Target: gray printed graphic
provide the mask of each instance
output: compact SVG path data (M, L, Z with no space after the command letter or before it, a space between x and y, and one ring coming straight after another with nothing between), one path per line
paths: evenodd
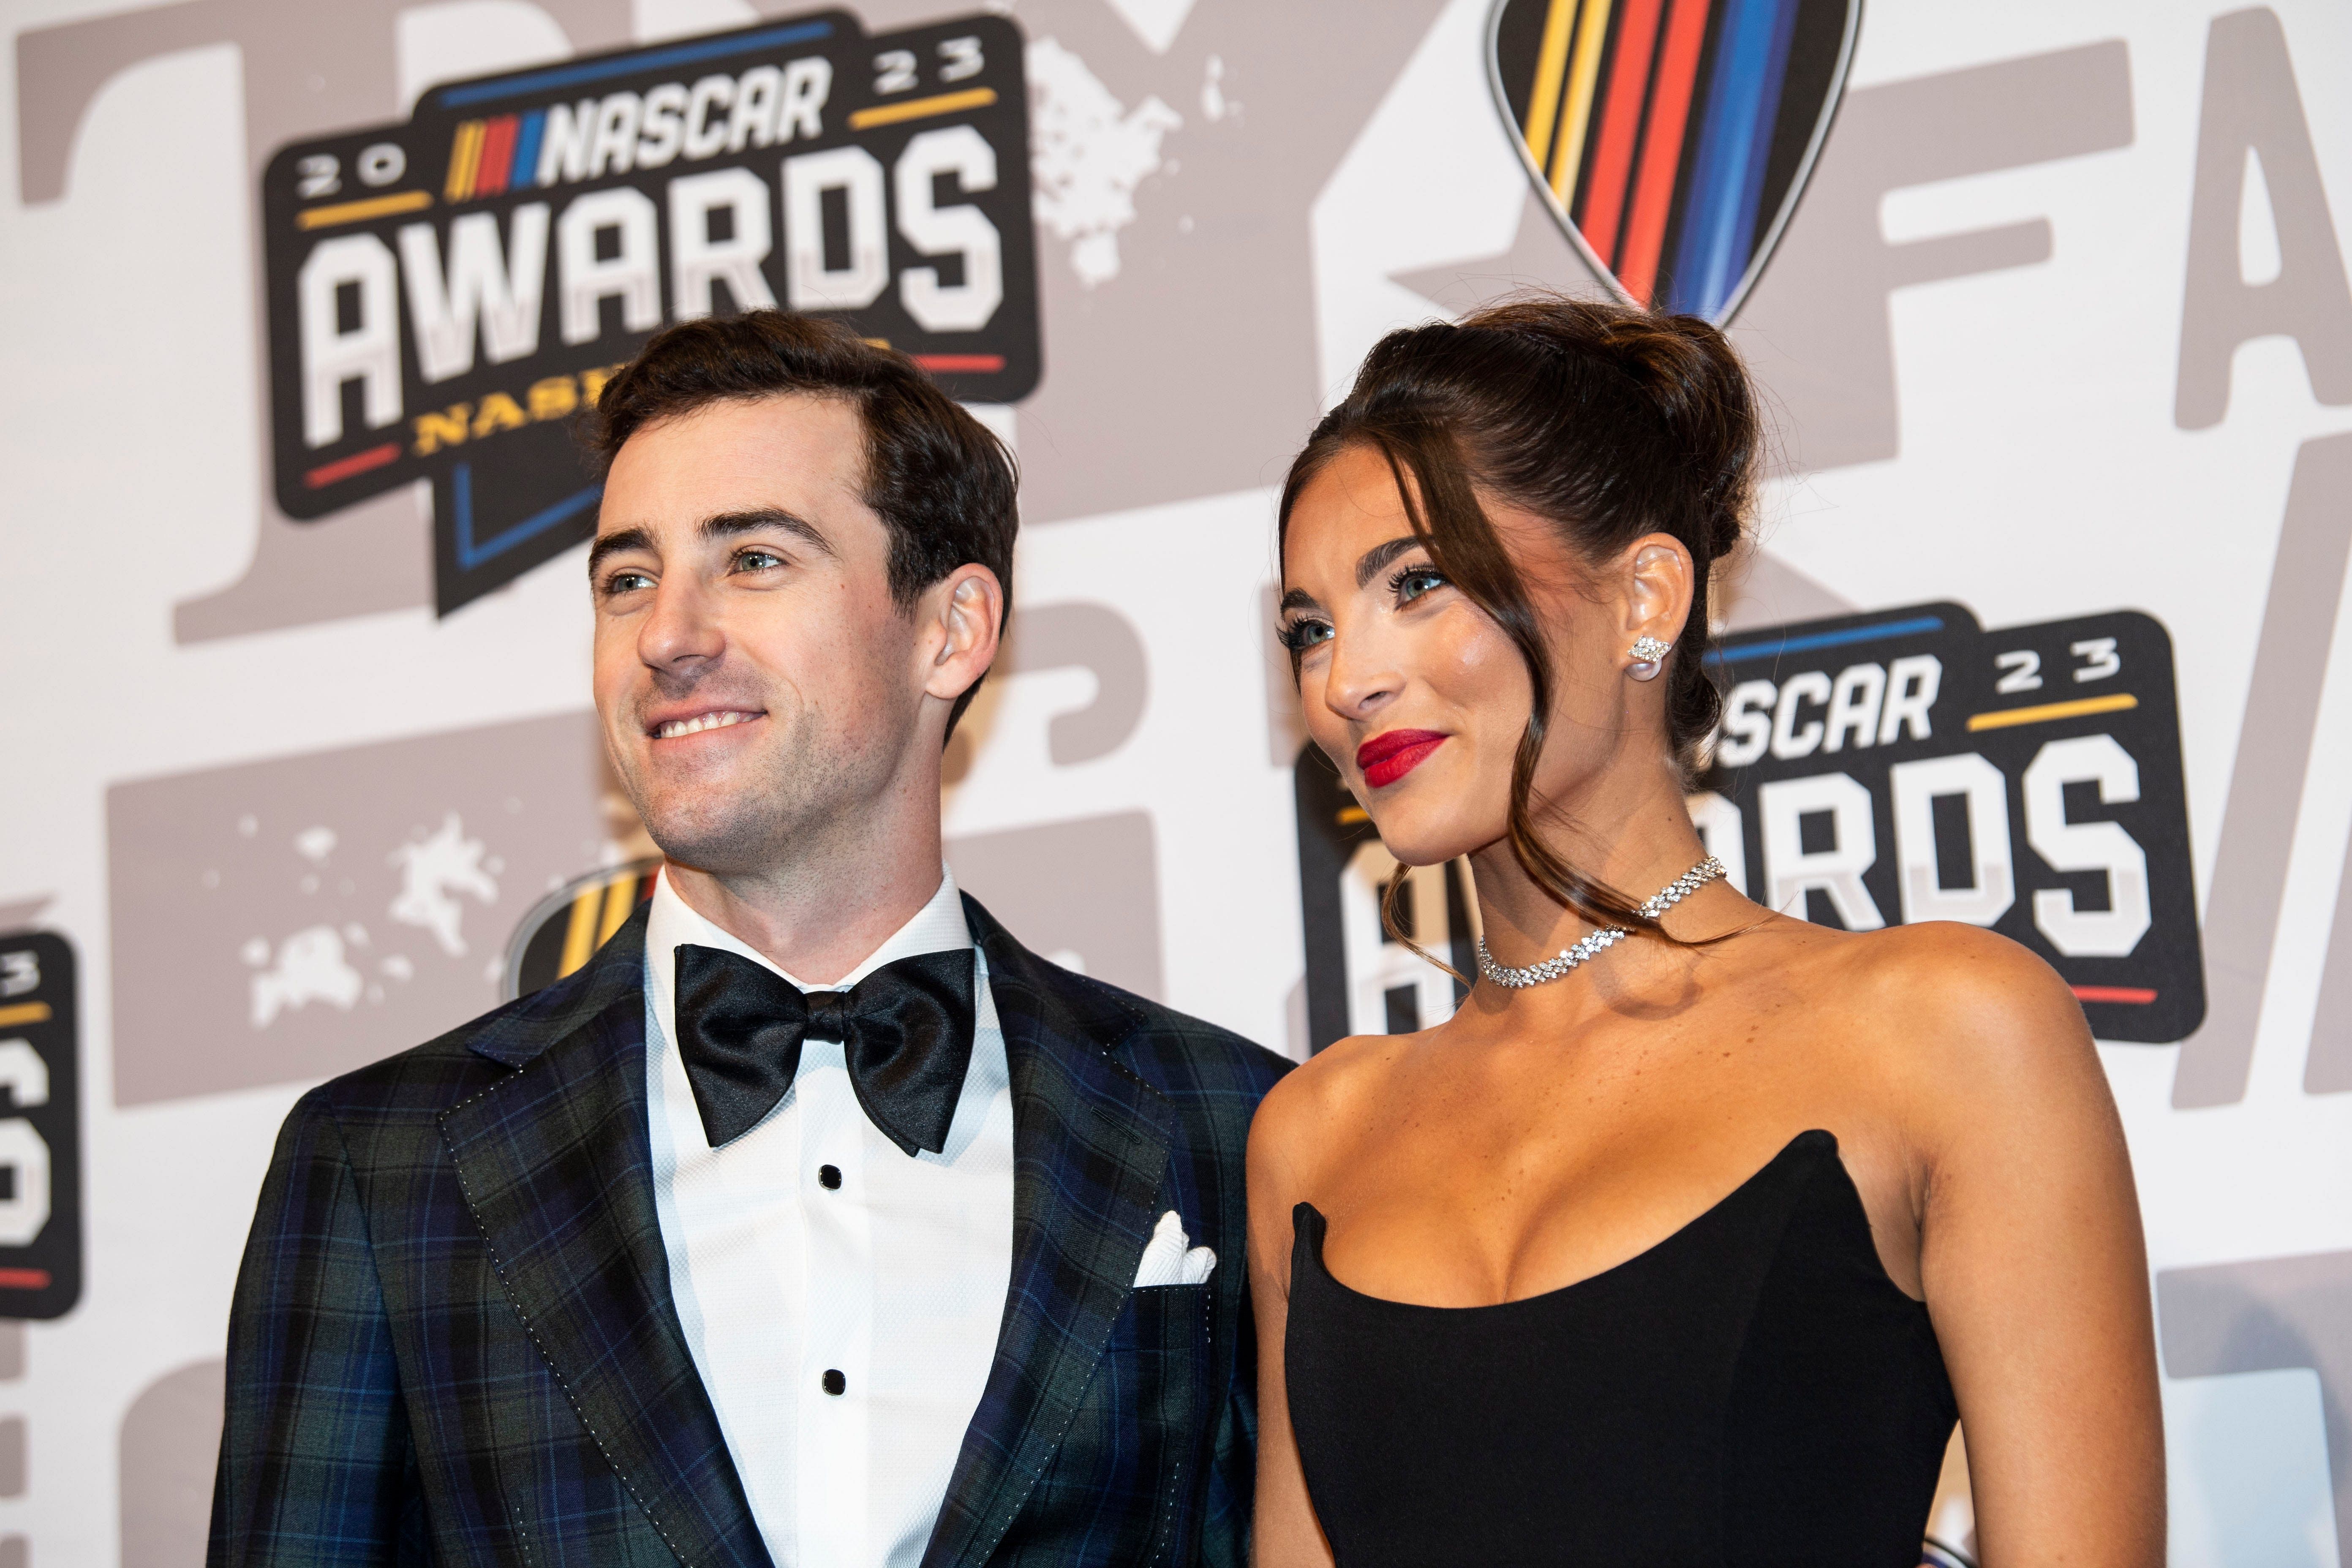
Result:
M2352 1252L2336 1252L2162 1271L2155 1279L2162 1358L2167 1376L2188 1378L2294 1369L2312 1369L2319 1378L2339 1561L2352 1564Z
M2205 1023L2181 1045L2171 1103L2181 1109L2235 1103L2244 1098L2347 563L2352 552L2352 434L2309 440L2299 449L2272 574L2203 918L2208 1007Z
M2352 847L2347 847L2347 858L2339 874L2337 896L2304 1080L2305 1092L2315 1094L2352 1091Z
M550 888L601 862L611 836L601 742L593 716L581 712L121 784L108 791L116 1102L125 1106L267 1083L326 1078L420 1043L495 1005L505 940L518 921Z
M2275 333L2297 342L2315 397L2327 405L2352 403L2352 299L2283 30L2274 11L2256 7L2218 17L2209 32L2183 299L2175 423L2185 430L2219 425L2227 411L2234 352L2242 342ZM2281 263L2276 277L2257 283L2243 278L2240 237L2246 178L2256 168L2264 186Z
M226 42L239 49L250 196L270 155L286 142L344 127L390 120L404 112L396 79L398 19L420 7L402 0L184 0L22 31L15 40L20 199L29 207L64 199L72 146L95 98L117 76L157 57ZM278 511L268 477L268 363L258 241L250 250L256 402L253 428L259 526L255 556L243 579L216 594L183 603L175 612L174 637L188 643L425 604L431 601L431 503L425 485L386 494L318 523L297 524ZM629 42L629 0L536 0L580 52Z
M1162 996L1162 965L1155 833L1148 813L1131 812L949 839L944 849L959 887L982 901L1025 947L1053 961L1152 1000Z
M1810 184L1775 258L1738 322L1737 342L1787 414L1780 429L1790 468L1811 471L1895 457L1900 450L1900 420L1888 300L1897 289L2046 261L2053 253L2053 228L2045 218L1899 243L1885 239L1880 214L1887 194L1907 187L2112 150L2131 144L2134 128L2127 48L2119 39L1850 91ZM2021 368L2036 351L2016 344Z
M1054 766L1073 765L1108 755L1125 743L1141 721L1149 689L1148 659L1141 637L1130 620L1108 605L1084 601L1014 608L991 680L1002 683L1015 675L1067 668L1085 668L1096 678L1097 691L1087 705L1055 715L1047 725L1047 753ZM992 707L981 706L967 717L950 740L942 777L950 785L961 781L987 736Z
M216 1359L184 1366L153 1382L133 1400L123 1418L120 1437L121 1568L191 1568L204 1560L209 1530L211 1497L224 1409L225 1364Z
M1148 662L1142 640L1130 620L1108 606L1092 603L1064 603L1015 612L1010 627L1007 674L1028 673L1060 668L1085 668L1097 679L1097 693L1087 707L1055 716L1047 729L1048 755L1055 766L1068 766L1107 756L1125 743L1140 722L1148 696Z

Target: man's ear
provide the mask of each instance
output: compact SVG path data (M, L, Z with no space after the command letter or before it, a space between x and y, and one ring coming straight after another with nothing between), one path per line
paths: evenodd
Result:
M990 669L999 651L1005 603L1003 586L989 567L974 563L961 565L925 593L926 618L932 622L925 641L930 652L923 687L927 694L951 702L974 684Z

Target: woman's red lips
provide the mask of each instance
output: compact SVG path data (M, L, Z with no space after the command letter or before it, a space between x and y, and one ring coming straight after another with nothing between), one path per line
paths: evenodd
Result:
M1449 737L1442 732L1414 730L1397 730L1378 734L1360 745L1356 759L1369 784L1376 789L1398 781L1423 761Z

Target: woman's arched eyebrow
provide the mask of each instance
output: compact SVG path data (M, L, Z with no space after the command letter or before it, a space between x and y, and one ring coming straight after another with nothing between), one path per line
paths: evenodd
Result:
M1388 541L1369 550L1360 558L1355 569L1356 586L1362 589L1381 571L1401 556L1423 546L1423 541L1416 535L1407 534Z
M1281 614L1295 610L1320 609L1321 605L1313 595L1301 589L1292 589L1285 594L1278 607Z

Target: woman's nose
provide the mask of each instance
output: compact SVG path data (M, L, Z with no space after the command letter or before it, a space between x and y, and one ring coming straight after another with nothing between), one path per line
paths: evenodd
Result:
M1325 682L1324 701L1334 712L1352 720L1368 719L1392 700L1402 685L1401 676L1387 648L1374 639L1341 637L1335 637Z

